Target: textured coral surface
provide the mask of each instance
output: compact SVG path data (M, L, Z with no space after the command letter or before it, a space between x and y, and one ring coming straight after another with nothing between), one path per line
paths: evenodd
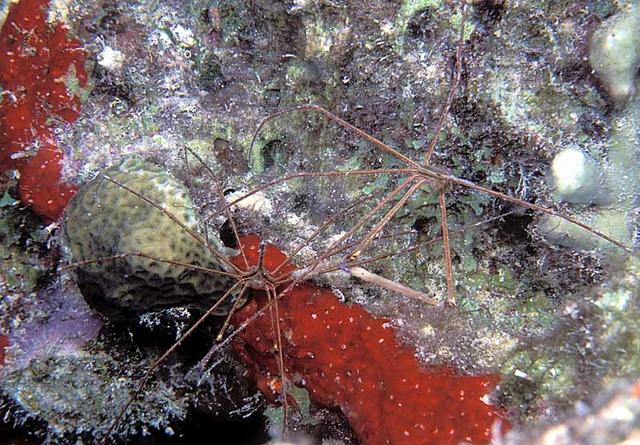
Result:
M501 414L495 408L483 400L499 379L491 375L465 376L445 367L423 367L417 362L414 350L398 341L388 320L372 316L361 307L340 302L331 290L304 282L289 291L277 302L286 378L307 388L312 400L327 407L340 407L363 444L456 444L461 442L488 443L491 437L491 427ZM256 291L257 296L234 317L237 324L257 316L235 341L235 349L250 367L250 372L263 392L273 400L278 396L271 388L279 388L278 379L280 375L273 318L274 309L269 310L267 295ZM254 235L241 240L249 264L256 265L259 240ZM272 245L265 252L265 267L271 271L287 258ZM504 429L508 422L502 420ZM242 259L236 258L241 265Z
M21 176L19 188L21 200L33 206L34 211L49 221L57 219L75 191L74 187L60 182L62 152L53 140L51 119L55 116L69 123L77 119L80 106L79 99L67 90L66 77L72 75L83 88L87 82L87 75L84 68L85 54L78 40L67 38L67 28L62 24L52 24L47 21L48 0L23 0L12 7L0 32L0 85L2 89L0 99L0 171L17 167Z
M224 275L213 273L221 268L220 264L205 246L197 233L199 221L196 215L193 203L184 185L160 167L135 157L128 157L118 164L103 171L92 181L82 187L69 205L64 217L64 239L75 261L89 261L112 256L125 255L117 261L88 263L76 269L79 287L91 305L110 317L127 315L175 305L200 302L208 306L231 285ZM170 219L161 209L171 209L175 221ZM190 264L204 269L189 269L178 265ZM126 255L136 253L144 256Z

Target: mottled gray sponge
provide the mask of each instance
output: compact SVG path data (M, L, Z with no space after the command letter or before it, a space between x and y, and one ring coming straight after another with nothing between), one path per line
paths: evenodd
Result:
M198 219L193 203L185 186L161 167L148 163L137 157L130 157L102 172L93 180L81 188L68 206L64 216L63 241L71 252L73 261L78 263L97 260L77 267L78 285L88 303L107 316L117 317L184 304L211 305L232 285L231 279L216 272L224 268L204 243L198 240L188 232L197 233ZM129 255L115 259L105 258L141 252L154 258ZM188 231L158 207L165 210L186 227ZM211 271L191 268L185 265L211 269ZM131 190L146 198L154 204L147 202Z

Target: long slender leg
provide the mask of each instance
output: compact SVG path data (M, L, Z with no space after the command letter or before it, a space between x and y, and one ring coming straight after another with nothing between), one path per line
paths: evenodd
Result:
M404 205L413 194L424 182L423 180L419 180L412 186L405 193L384 216L368 233L357 245L353 253L349 256L349 260L353 260L357 259L372 240L389 222Z
M162 363L200 326L233 292L241 283L237 282L213 305L166 351L157 359L155 360L146 372L135 390L123 408L121 409L116 418L111 424L105 435L101 441L101 445L106 445L115 427L119 424L130 407L145 387L154 370ZM237 298L241 298L248 286L244 285Z
M454 292L454 285L450 247L446 208L445 191L441 190L439 193L439 202L441 217L441 227L443 243L443 247L447 288L447 295L446 304L450 306L455 306L456 304Z
M301 243L294 250L287 258L284 262L279 265L271 274L273 277L277 277L279 280L278 273L281 268L290 263L301 250L321 234L337 220L342 217L348 215L351 211L364 203L366 199L362 199L322 223L322 225L317 229Z
M127 186L108 176L104 176L105 179L115 184L140 199L159 210L184 230L199 243L204 246L207 246L207 242L199 235L188 227L174 215L166 209ZM220 261L235 271L240 272L238 268L234 265L225 257L215 250L210 250L211 253Z
M558 217L576 225L605 240L617 246L630 254L634 254L634 250L630 247L610 236L586 224L571 216L558 211L519 199L474 183L464 179L438 172L425 170L423 172L427 177L454 184L470 189L482 192L519 206L542 212L546 214Z
M195 265L174 260L168 260L151 255L139 252L131 252L88 260L85 260L72 263L60 267L60 271L64 271L69 270L86 265L100 263L135 256L159 262L182 267L193 270L196 270L213 274L222 275L238 279L240 275L220 270Z
M225 203L224 192L214 172L202 159L197 153L185 145L184 148L196 158L206 169L214 181L217 195L221 203ZM224 209L225 214L232 228L235 240L241 254L245 268L249 269L249 264L244 251L240 245L240 238L235 221L231 213L231 209L225 206Z
M319 258L318 262L322 261L335 253L332 251L344 241L356 233L360 228L374 217L383 207L403 190L416 180L417 176L411 176L390 192L370 211L337 240L332 243L327 250L327 252Z
M411 176L404 181L384 197L377 205L358 221L344 234L338 239L331 243L324 253L317 258L311 264L304 268L296 271L292 274L295 283L298 283L309 277L314 276L317 268L323 264L329 258L345 250L344 247L340 247L341 244L359 230L365 224L369 221L391 200L418 178L418 176Z
M243 299L241 294L235 300L227 315L223 324L216 337L216 342L220 342L222 339L231 319L236 312L238 308L239 303L246 300Z
M254 134L251 145L251 151L253 151L253 147L258 136L265 124L274 119L283 115L301 111L314 111L322 114L339 125L353 132L382 150L403 161L408 166L416 168L422 167L419 163L409 158L397 150L384 143L378 139L351 124L317 104L305 104L284 109L273 113L262 120Z
M188 156L188 147L184 144L182 151L184 158L184 162L187 173L187 184L189 190L193 190L193 184L190 166ZM206 224L203 223L203 231L204 237L207 247L209 251L213 250L209 237L208 231L206 228ZM205 164L202 161L200 162Z
M437 236L426 241L409 247L377 255L373 257L364 259L360 259L354 262L347 263L347 267L352 268L362 266L395 256L418 251L419 249L442 241L443 237L441 236ZM449 236L463 233L468 229L481 226L503 218L516 212L514 211L507 212L482 221L466 225L449 232ZM323 272L327 273L339 270L338 266L331 269L325 270ZM407 234L409 233L403 233L400 235Z
M435 128L434 134L431 140L426 154L424 160L424 166L429 166L434 150L448 113L456 93L460 81L462 68L462 54L464 43L464 35L466 16L466 8L465 10L466 0L461 0L461 23L458 42L456 49L456 57L454 71L450 88L447 100Z
M339 177L362 176L370 175L393 174L403 174L416 173L416 169L408 168L399 168L397 169L374 169L358 170L342 171L320 172L300 172L284 176L254 188L249 192L234 200L226 204L223 208L218 211L220 213L234 206L259 192L263 191L277 185L296 179L303 178L326 177ZM204 221L207 223L211 216Z
M283 430L282 435L283 440L286 439L288 406L287 396L288 380L285 372L284 355L282 344L282 339L277 296L276 290L271 287L267 289L267 293L269 300L269 305L272 306L275 314L275 324L276 342L275 346L278 352L278 358L281 375L283 414Z

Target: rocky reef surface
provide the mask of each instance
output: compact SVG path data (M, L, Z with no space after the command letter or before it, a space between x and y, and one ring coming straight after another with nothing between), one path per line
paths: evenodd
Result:
M36 91L64 91L65 98L55 110L37 95L31 101L34 120L25 127L46 138L56 169L29 169L18 166L44 146L22 135L3 156L0 201L0 398L1 435L27 435L59 444L102 438L147 369L197 318L200 312L190 307L177 307L117 321L102 317L84 302L74 271L62 268L74 260L60 242L65 225L47 224L64 204L45 198L34 203L24 199L23 184L60 183L70 194L128 156L138 156L185 185L199 232L233 245L233 235L215 186L219 180L228 202L248 191L292 173L402 167L400 161L319 115L299 110L268 121L251 144L261 119L287 107L316 102L413 159L421 160L433 137L438 136L432 166L526 201L563 210L632 248L636 242L639 151L637 73L640 57L638 6L636 1L576 1L480 0L469 2L463 15L459 3L441 0L408 0L395 2L168 0L155 1L33 0L49 23L30 47L29 29L20 28L20 46L32 58L48 45L65 51L79 44L86 57L69 57ZM621 442L638 434L637 388L632 384L640 375L638 259L566 221L449 184L447 203L458 307L437 307L340 275L319 279L343 298L387 319L424 365L449 365L466 374L499 373L501 380L490 401L505 411L514 429L503 441L522 444L566 434ZM223 321L210 319L152 377L116 430L113 441L175 443L214 426L236 435L239 443L262 443L279 427L281 411L268 405L244 377L244 370L225 346L215 353L206 371L197 365L212 345ZM397 178L381 175L373 177L301 177L266 188L232 208L240 231L256 233L290 253L330 219L329 228L300 251L296 262L303 264L323 251L399 183ZM369 266L375 273L443 300L447 290L440 242L427 242L439 234L438 195L417 189L374 246L371 256L423 243L420 251L393 256ZM312 404L302 390L295 395L302 413L292 426L318 438L356 440L343 418ZM0 130L5 138L17 115L7 111L21 96L19 75L0 82ZM461 21L465 26L461 81L440 134L434 132L449 94ZM185 231L158 214L153 225L162 238L184 239ZM6 30L11 9L21 2L0 0L0 24ZM97 223L85 208L83 224ZM65 29L62 38L46 29ZM41 65L20 64L25 71Z

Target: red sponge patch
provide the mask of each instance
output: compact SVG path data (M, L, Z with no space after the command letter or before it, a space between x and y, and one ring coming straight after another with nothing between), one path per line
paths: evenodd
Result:
M371 316L361 306L342 304L330 290L302 282L279 299L278 308L285 373L287 379L307 389L312 400L324 406L340 408L363 444L457 444L464 441L479 444L490 442L492 425L502 415L495 407L485 402L485 396L492 391L499 379L493 375L465 376L445 367L423 367L417 361L414 350L398 341L388 320ZM265 294L257 291L255 298L235 315L235 323L241 323L256 317L235 340L234 347L248 367L259 388L273 401L278 397L280 369L276 353L273 314ZM287 257L278 251L280 256L275 263L279 264ZM244 248L249 248L255 241L242 242ZM503 432L509 425L503 419Z
M66 79L73 76L81 87L86 86L87 76L84 65L86 55L78 40L67 38L67 28L62 24L47 23L48 0L22 0L13 5L0 32L0 84L2 91L0 98L0 171L17 167L21 176L19 185L22 202L31 204L36 212L48 220L56 220L75 191L74 187L60 183L62 153L51 137L51 119L55 116L66 122L73 122L79 115L80 101L67 90Z
M0 335L0 366L1 368L4 364L5 360L5 350L9 345L9 341L7 337L1 334Z

